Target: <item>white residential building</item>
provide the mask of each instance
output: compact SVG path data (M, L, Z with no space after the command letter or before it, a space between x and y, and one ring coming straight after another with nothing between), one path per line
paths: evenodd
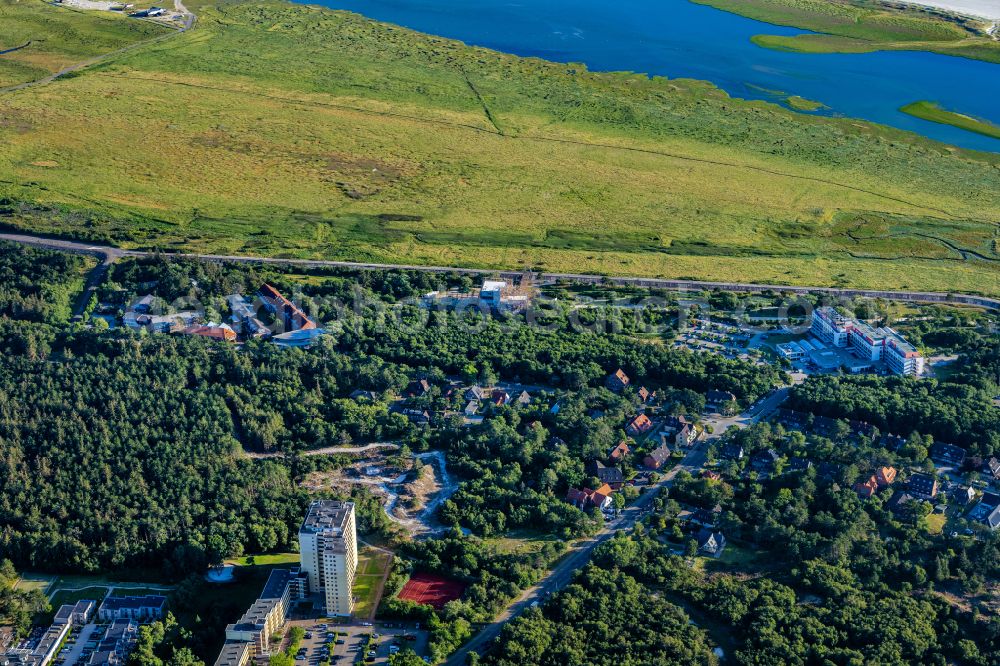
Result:
M853 325L853 321L839 313L831 307L823 307L813 310L811 330L816 337L828 345L835 347L847 347L850 330Z
M480 302L484 303L494 308L499 308L503 299L503 295L508 286L507 282L503 281L499 281L485 280L482 286L479 297Z
M899 375L918 376L924 372L924 360L919 351L892 328L887 327L875 328L865 323L845 317L829 307L816 308L813 313L811 330L816 337L831 346L838 347L850 346L854 354L865 361L884 361L892 372Z
M245 666L255 657L269 654L279 646L272 643L271 639L284 625L290 613L292 604L299 599L305 598L305 581L297 569L273 569L259 597L237 622L226 627L226 639L215 666Z
M881 328L876 329L863 322L855 322L849 337L852 349L862 360L873 361L882 360L888 335L887 331Z
M894 335L887 340L885 358L888 367L896 374L918 376L924 373L924 359L916 348L897 335Z
M326 613L330 615L349 616L353 609L353 587L358 559L355 511L355 503L330 500L312 502L299 533L301 571L307 576L310 592L320 594L324 600Z

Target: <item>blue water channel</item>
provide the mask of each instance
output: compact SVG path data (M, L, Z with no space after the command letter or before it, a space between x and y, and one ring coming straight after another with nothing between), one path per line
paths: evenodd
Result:
M1000 124L1000 65L922 52L887 52L864 54L802 54L776 51L755 46L749 39L756 34L794 35L805 31L775 26L683 0L382 0L318 0L325 6L353 11L381 21L522 56L534 56L560 62L580 62L597 71L631 71L676 78L691 78L711 81L735 97L780 101L775 92L804 97L830 107L825 113L867 119L968 148L1000 152L1000 140L911 117L898 111L902 105L921 100L937 101L942 107Z

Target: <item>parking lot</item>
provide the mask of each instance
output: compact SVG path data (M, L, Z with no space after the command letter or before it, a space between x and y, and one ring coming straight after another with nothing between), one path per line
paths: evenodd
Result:
M397 650L412 649L418 656L426 656L428 636L427 630L417 629L414 623L391 623L377 622L369 625L363 623L339 624L333 621L309 619L291 621L288 626L300 626L307 631L296 660L300 663L312 666L322 663L326 658L326 646L332 641L332 649L329 654L331 664L387 664L390 655Z

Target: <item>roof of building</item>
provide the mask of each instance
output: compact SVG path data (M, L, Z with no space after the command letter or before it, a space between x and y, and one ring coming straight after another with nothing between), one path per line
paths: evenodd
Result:
M667 446L661 446L649 452L646 458L655 461L657 465L661 465L668 461L672 453Z
M908 503L921 501L919 498L909 492L902 490L897 490L890 499L887 505L890 511L896 512L900 512L908 509Z
M1000 504L992 509L988 515L982 521L992 529L997 529L1000 525Z
M590 462L587 467L587 472L599 479L602 483L619 484L624 482L624 476L622 470L616 467L608 467L598 460L595 460Z
M932 497L937 494L937 481L933 476L926 474L914 474L908 481L907 485L910 492L921 495Z
M741 445L733 443L727 443L721 448L719 453L721 457L728 458L742 458L744 454L744 450Z
M1000 506L1000 495L992 492L984 492L980 499L980 503L988 506L993 507Z
M107 597L101 605L100 610L113 611L123 609L136 609L147 608L162 609L165 605L167 600L165 596L157 595L145 595L142 596Z
M898 473L894 467L888 466L884 466L877 469L874 476L879 486L892 485L894 482Z
M633 430L639 432L644 432L652 427L652 423L646 414L638 414L627 424L626 429Z
M787 467L788 471L798 472L799 471L804 471L812 467L812 463L809 459L798 456L793 456L789 458Z
M290 569L273 569L259 597L244 614L236 624L237 627L251 628L263 625L267 617L273 610L283 596L289 583L297 574Z
M112 650L95 650L91 655L88 664L93 665L100 665L105 666L109 664L116 664L121 663L116 653Z
M272 286L266 283L260 287L258 292L264 301L274 308L288 314L291 319L292 327L294 330L315 328L316 324L296 305L280 293Z
M939 461L943 461L955 464L961 464L965 459L967 451L963 448L950 444L940 443L935 443L930 447L929 454L932 460Z
M247 656L252 644L248 641L226 641L214 666L241 666L247 662Z
M599 508L613 493L611 486L604 482L596 491L585 487L583 490L570 488L565 499L570 502L579 506L588 504Z
M302 347L311 345L321 336L326 334L326 330L321 328L304 328L298 330L282 333L271 337L272 342L281 347Z
M355 508L354 503L337 500L316 500L311 503L299 532L318 533L328 533L338 534L347 529L349 517Z
M625 456L629 455L631 453L631 449L625 441L623 441L618 444L610 451L609 456L610 460L619 460Z
M194 325L184 328L182 332L187 335L193 335L226 341L232 341L236 340L236 334L234 330L226 324L207 324L203 325Z
M70 604L66 604L60 606L54 616L53 621L54 624L63 624L69 622L74 612L74 606Z
M773 449L765 449L763 450L759 450L750 455L752 464L763 465L763 464L772 465L778 461L781 456Z
M706 400L709 402L715 402L715 403L735 400L736 396L732 392L714 389L710 389L706 394Z
M707 548L705 547L720 548L725 546L725 538L722 532L718 532L708 528L704 528L697 534L697 540L699 548Z
M612 383L616 383L622 386L627 386L630 382L628 375L620 368L619 368L608 377L608 381Z

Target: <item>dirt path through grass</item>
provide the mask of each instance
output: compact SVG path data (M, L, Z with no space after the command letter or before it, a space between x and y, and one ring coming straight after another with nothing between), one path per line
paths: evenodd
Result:
M175 0L175 5L181 13L185 14L185 25L167 33L145 40L139 41L66 67L54 73L36 80L0 88L0 95L6 94L33 87L46 85L62 77L79 71L85 68L146 46L153 45L182 34L193 27L195 16L182 5L179 0ZM28 46L33 42L29 42L23 46L5 51L0 51L0 55L16 51Z

